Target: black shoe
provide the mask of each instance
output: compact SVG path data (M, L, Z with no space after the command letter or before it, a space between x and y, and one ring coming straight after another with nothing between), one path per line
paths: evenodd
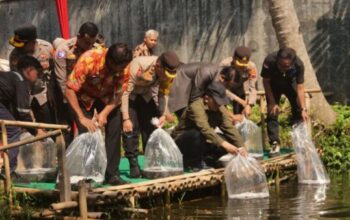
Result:
M141 177L141 173L140 168L138 163L137 158L128 158L130 166L130 178L139 178Z
M106 179L104 183L112 185L121 185L130 183L130 182L123 180L120 176L116 175L108 179Z
M209 166L203 161L199 162L201 163L195 164L193 165L188 167L190 173L191 172L198 172L202 170L206 170L211 169L213 168Z

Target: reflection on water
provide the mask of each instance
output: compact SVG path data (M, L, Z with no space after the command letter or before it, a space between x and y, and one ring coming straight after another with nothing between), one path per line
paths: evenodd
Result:
M214 197L192 202L184 202L182 206L174 205L169 209L164 208L154 209L148 217L148 219L226 219L234 220L257 219L350 219L350 179L349 175L331 175L331 184L327 185L306 185L298 184L297 180L282 184L278 190L275 186L270 188L270 198L247 200L229 200L225 198L218 197Z

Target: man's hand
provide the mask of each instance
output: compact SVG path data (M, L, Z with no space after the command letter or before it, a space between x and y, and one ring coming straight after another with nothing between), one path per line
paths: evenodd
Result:
M278 105L277 104L273 104L275 105L268 106L268 110L269 114L274 115L272 116L277 116L278 112L279 114L280 109Z
M166 121L166 116L164 115L159 118L159 122L157 126L158 128L162 128L164 125Z
M176 118L173 114L169 113L166 113L165 116L165 120L168 122L174 122Z
M247 117L249 117L252 111L252 109L250 105L248 105L250 104L246 105L243 111L243 114Z
M229 153L230 153L235 155L239 153L239 152L238 148L231 144L226 141L224 141L221 146Z
M123 132L125 133L132 132L133 130L133 125L130 119L126 119L128 120L124 120L123 123Z
M308 121L309 117L307 111L306 110L302 110L301 112L301 116L304 122L305 120L305 122Z
M243 121L244 117L242 114L232 114L231 113L230 118L233 124L235 124Z
M249 156L248 155L248 152L247 151L244 147L240 147L239 149L238 147L239 154L245 157Z
M98 113L97 119L98 125L100 128L104 127L107 123L107 115L102 112L99 114Z
M89 132L95 132L97 129L97 127L95 123L92 119L89 119L85 117L81 117L83 118L79 118L79 121L81 124L82 125L87 129L88 129Z

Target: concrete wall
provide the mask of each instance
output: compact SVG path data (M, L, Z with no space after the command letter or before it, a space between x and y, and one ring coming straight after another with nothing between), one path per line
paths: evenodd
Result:
M263 0L106 0L68 0L69 6L71 35L75 34L81 24L86 21L95 21L102 33L107 38L107 45L117 41L125 42L133 47L142 41L144 31L150 28L157 29L161 35L157 53L166 50L175 50L184 62L197 61L205 61L218 62L222 59L232 54L234 47L242 44L250 46L254 49L252 58L260 68L266 54L277 49L278 47L274 31L269 17L267 1ZM293 0L301 23L301 29L323 90L335 92L330 100L350 103L350 97L350 58L350 0ZM39 37L51 41L60 33L55 8L54 0L22 0L0 1L0 40L0 58L6 58L11 49L7 42L15 27L23 23L30 22L38 26Z

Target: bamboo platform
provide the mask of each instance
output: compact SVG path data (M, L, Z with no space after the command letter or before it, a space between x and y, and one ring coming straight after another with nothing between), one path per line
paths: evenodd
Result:
M94 188L88 184L81 182L77 191L72 190L70 195L72 201L53 203L39 213L36 213L37 216L45 216L49 214L56 216L66 210L79 210L83 207L85 211L80 212L89 213L87 208L95 207L100 207L99 211L105 211L104 207L111 207L123 204L123 211L142 213L146 214L149 210L141 206L138 201L145 199L162 198L165 205L171 205L172 197L176 194L184 192L191 192L204 190L211 188L218 188L221 195L226 195L226 190L224 176L224 168L205 170L194 173L190 173L164 178L116 186L105 186ZM281 181L287 180L291 175L295 175L296 167L296 159L294 153L288 153L274 158L261 161L263 167L270 185L274 184L279 185ZM56 189L52 190L45 190L22 187L13 187L14 191L18 194L25 193L34 197L46 197L59 202L60 191ZM200 196L191 198L197 200Z

